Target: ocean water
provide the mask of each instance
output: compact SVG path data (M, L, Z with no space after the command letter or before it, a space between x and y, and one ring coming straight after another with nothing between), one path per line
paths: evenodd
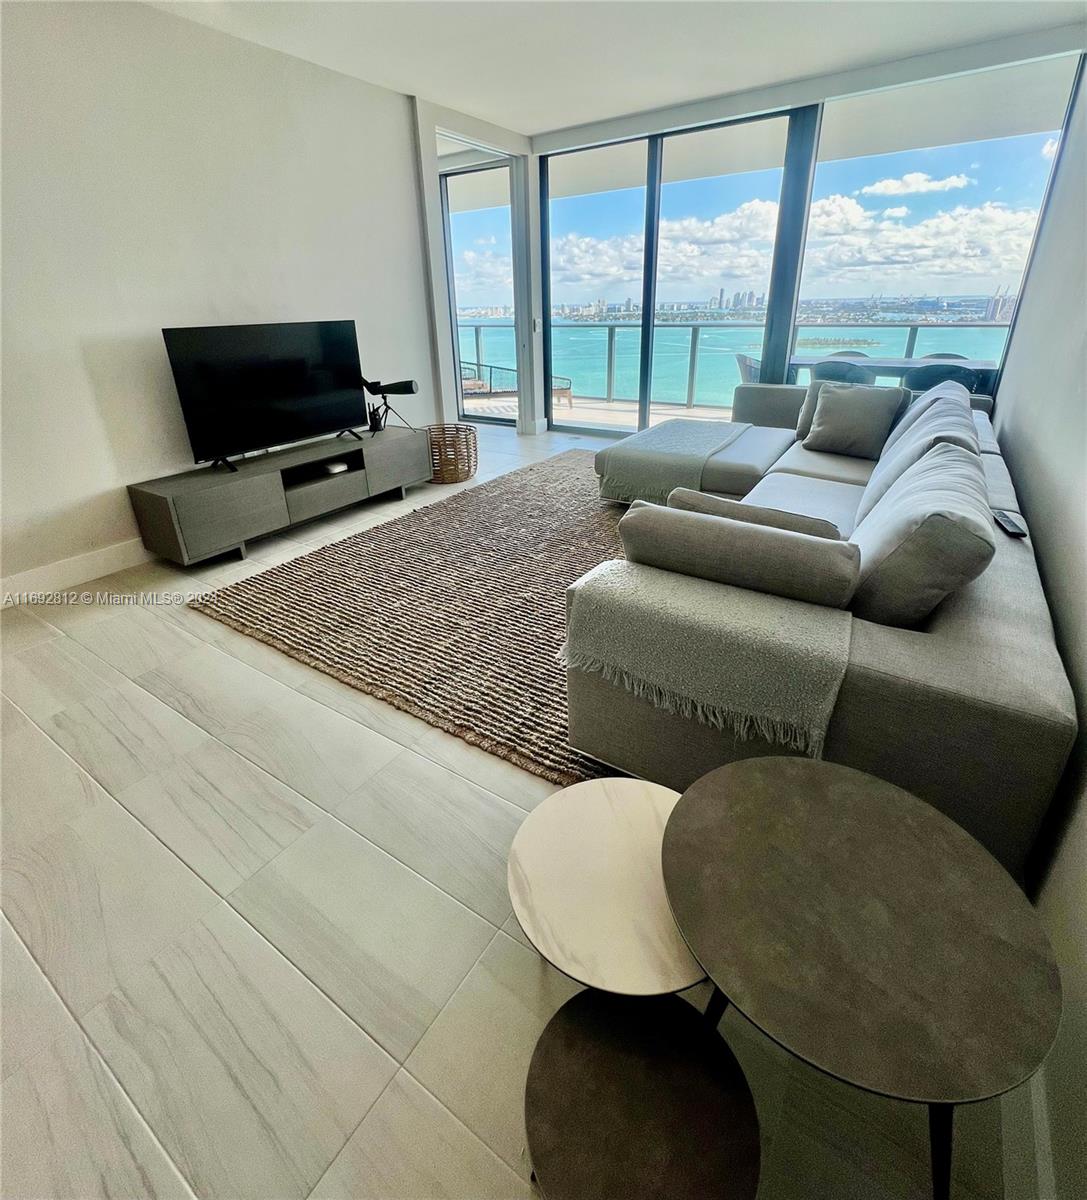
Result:
M736 354L758 357L762 346L762 328L701 328L694 403L709 406L730 406L734 387L741 382ZM552 374L570 378L575 397L605 398L607 382L607 328L582 324L553 322L552 329ZM837 350L856 349L872 356L904 356L909 327L862 328L822 326L800 326L796 353L832 353ZM658 326L654 341L652 402L686 404L691 328ZM957 353L966 357L999 361L1007 334L1005 327L963 328L920 328L913 354L918 358L931 353ZM516 367L514 332L509 322L475 320L458 328L461 361L476 362L474 325L481 325L483 361L493 366ZM637 400L641 334L638 326L617 326L613 398Z

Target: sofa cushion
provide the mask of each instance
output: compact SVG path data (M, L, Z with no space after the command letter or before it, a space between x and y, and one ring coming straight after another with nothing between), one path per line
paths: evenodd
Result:
M837 527L826 520L778 509L766 508L724 497L677 487L668 497L668 507L681 510L699 512L825 538L837 540L841 535Z
M904 436L916 421L922 417L936 402L943 400L960 403L964 410L969 414L970 410L970 397L965 387L952 381L945 381L925 391L911 401L900 418L892 428L884 447L884 453L890 450L900 438Z
M854 544L706 514L644 504L630 510L618 523L627 560L690 576L834 608L842 608L850 601L857 579L861 553Z
M995 539L980 456L959 446L944 443L935 446L920 460L908 468L892 485L850 536L861 551L861 573L852 608L856 616L889 625L912 626L924 619L948 595L982 573L994 554Z
M899 389L828 384L819 389L810 431L803 441L805 449L845 455L862 459L874 460L879 457L892 425L906 401Z
M874 394L874 399L878 402L891 393L897 393L899 398L898 411L904 411L913 394L909 389L876 385L857 385L825 380L813 380L807 388L797 421L796 432L796 439L802 441L810 434L819 396L824 388L855 390Z
M743 496L751 489L782 454L793 444L794 436L792 429L752 426L743 432L736 440L713 455L704 464L701 483L702 490L732 496Z
M875 465L873 461L845 455L833 454L806 449L802 443L796 442L769 468L768 474L787 473L854 484L864 485L871 475Z
M1022 510L1006 463L1002 456L985 452L980 456L986 480L988 499L990 508L1022 514Z
M936 398L893 444L889 444L877 463L870 477L857 512L857 522L861 522L890 487L910 466L922 459L934 445L947 442L979 454L978 442L970 411L956 398Z
M856 522L855 514L864 490L861 485L783 473L768 474L744 499L743 503L800 514L826 521L837 528L843 537L848 537Z
M984 454L1001 454L1001 449L990 418L986 413L976 410L972 410L972 417L979 443L980 452Z

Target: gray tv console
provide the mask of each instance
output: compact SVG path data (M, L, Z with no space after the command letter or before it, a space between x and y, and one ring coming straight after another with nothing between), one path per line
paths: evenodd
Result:
M155 554L184 566L237 549L244 558L246 541L293 526L380 494L430 480L431 464L427 432L395 427L373 435L364 431L359 440L336 437L234 461L235 471L225 466L206 467L127 486L144 545ZM348 470L329 475L324 467L331 462L346 462Z

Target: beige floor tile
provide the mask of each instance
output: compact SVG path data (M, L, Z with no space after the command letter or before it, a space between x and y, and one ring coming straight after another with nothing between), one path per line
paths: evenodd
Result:
M3 961L0 976L0 1032L2 1039L0 1066L4 1078L16 1071L68 1029L74 1027L74 1022L54 990L6 919L0 921L0 957Z
M1 701L3 750L2 756L3 855L32 844L70 821L104 803L113 804L108 794L55 743L7 700Z
M66 709L101 695L106 691L123 683L126 677L94 654L67 637L59 637L38 644L5 659L2 682L3 692L33 720L44 726L47 720Z
M414 746L434 728L418 718L360 690L306 666L306 677L296 685L300 692L335 711L372 729L402 746Z
M529 1062L536 1043L549 1019L580 987L547 964L538 956L500 932L407 1060L406 1069L460 1119L514 1170L527 1179L529 1169L525 1148L523 1100Z
M37 617L24 606L11 606L0 609L0 648L4 655L14 654L31 646L57 636L58 631Z
M387 1088L313 1192L313 1200L360 1200L363 1196L379 1200L528 1200L532 1190L442 1105L403 1070Z
M7 1200L193 1200L190 1190L75 1024L4 1084L2 1154L3 1196Z
M525 815L524 811L411 751L404 751L356 791L336 812L336 816L497 927L512 911L506 883L507 859L512 840Z
M200 640L174 623L164 620L151 608L131 607L99 621L80 624L68 632L72 639L129 678L133 679L201 646Z
M515 940L519 942L534 953L537 953L525 935L515 915L512 911L501 927L502 931Z
M403 749L398 744L335 712L212 647L206 646L140 678L139 683L217 738L321 807L331 810Z
M230 902L297 966L397 1059L404 1059L475 962L494 932L490 925L346 827L330 819L315 826L235 892Z
M3 680L4 693L105 788L122 787L165 765L206 738L203 732L70 637L57 637L14 656L7 662Z
M116 793L121 803L203 879L225 897L321 818L323 811L221 743L210 739L160 772Z
M527 811L531 810L544 799L559 789L555 784L521 769L506 760L490 754L442 730L434 728L415 745L416 751Z
M114 792L164 768L176 759L207 740L205 732L136 684L126 681L98 696L67 708L44 722L45 731L107 790Z
M126 972L140 966L166 942L190 926L219 901L217 896L119 805L111 799L29 847L7 853L2 876L3 910L72 1012L79 1017L111 991Z
M85 1018L86 1030L199 1196L224 1200L305 1198L397 1069L390 1058L225 904L192 930L162 950Z
M259 640L194 612L200 620L218 627L213 631L205 631L217 646L232 656L290 688L404 746L414 745L433 728L421 720L304 663Z

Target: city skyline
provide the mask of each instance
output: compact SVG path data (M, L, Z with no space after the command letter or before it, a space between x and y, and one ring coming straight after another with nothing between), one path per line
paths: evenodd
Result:
M879 292L904 296L992 296L999 290L1017 291L1056 145L1053 131L972 143L821 163L816 171L801 287L802 299L857 299ZM700 296L765 294L769 280L781 170L764 170L666 184L662 187L657 289L659 303L683 303ZM640 303L645 188L624 188L551 201L551 287L554 304ZM451 214L458 309L512 304L508 207Z

